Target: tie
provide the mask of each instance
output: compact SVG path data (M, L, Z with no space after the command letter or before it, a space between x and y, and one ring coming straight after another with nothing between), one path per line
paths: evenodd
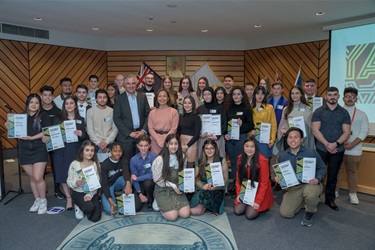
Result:
M313 97L308 97L308 102L311 109L313 108Z

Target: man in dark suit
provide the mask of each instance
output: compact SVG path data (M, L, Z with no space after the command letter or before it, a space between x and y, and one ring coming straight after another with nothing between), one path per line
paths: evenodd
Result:
M142 135L147 134L148 128L148 117L150 109L145 93L136 92L136 77L133 75L127 75L124 80L124 86L127 91L116 97L114 107L113 116L114 122L118 129L118 134L116 140L123 144L124 152L123 157L128 160L136 154L136 146L137 138Z

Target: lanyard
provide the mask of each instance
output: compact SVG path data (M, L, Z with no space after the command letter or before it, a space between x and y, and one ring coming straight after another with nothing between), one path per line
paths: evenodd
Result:
M356 109L355 107L353 114L353 116L351 120L351 125L353 123L356 113Z

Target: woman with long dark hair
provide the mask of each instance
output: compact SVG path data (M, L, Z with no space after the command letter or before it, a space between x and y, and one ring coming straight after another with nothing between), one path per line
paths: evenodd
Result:
M178 173L184 169L184 160L179 137L177 134L170 134L166 137L164 145L158 157L153 161L152 166L153 179L155 183L154 197L159 208L164 218L171 221L175 221L178 217L185 218L189 217L190 213L190 207L186 196L178 187Z
M71 192L66 182L67 182L68 172L70 164L73 162L77 155L78 150L81 144L81 142L85 140L86 136L85 122L83 118L79 115L77 105L77 98L71 94L64 99L62 109L59 115L54 118L53 124L62 126L64 123L64 121L74 122L76 126L74 133L78 137L78 141L74 142L67 142L67 140L64 140L65 147L54 151L54 163L56 167L56 182L61 184L67 200L66 207L67 210L72 210L73 206Z
M215 96L217 103L223 105L225 104L225 100L227 99L227 95L228 95L226 92L224 87L220 86L215 89Z
M271 185L269 178L269 169L268 160L263 155L259 153L258 144L254 137L247 138L243 145L243 150L242 154L238 156L236 176L236 194L234 212L237 215L245 215L248 220L252 220L257 218L261 212L265 211L272 207L274 200ZM254 189L256 182L258 183L257 191L253 205L245 204L240 198L241 186L246 187L248 180Z
M115 97L120 94L117 86L116 83L112 82L110 83L108 83L106 87L106 91L108 95L107 106L113 108L114 106Z
M48 159L48 156L45 144L42 141L43 134L42 129L44 127L50 126L51 122L46 112L42 111L42 104L40 96L37 94L31 94L27 97L24 112L22 113L27 114L27 136L19 138L19 150L18 154L19 158L19 165L23 167L30 179L30 184L35 200L32 206L29 210L31 212L38 212L38 214L44 214L47 212L46 183L43 177ZM8 126L8 122L4 125Z
M226 159L222 157L220 157L217 144L214 140L209 139L204 142L202 150L202 155L199 160L198 164L195 168L195 176L196 174L195 183L197 188L190 202L191 212L192 215L202 215L207 209L212 213L210 214L215 216L224 212L225 183L227 182L228 178L228 169ZM224 182L224 186L220 187L215 187L207 182L206 168L211 163L216 163L218 162L222 163L221 164Z
M165 89L168 93L169 97L169 101L171 106L172 107L177 109L177 105L178 97L177 92L173 87L173 81L171 77L169 76L165 76L162 80L161 89Z
M193 97L195 101L195 103L199 103L199 101L196 92L195 93L190 79L189 76L185 76L180 79L180 83L178 91L180 95L184 98L189 95Z

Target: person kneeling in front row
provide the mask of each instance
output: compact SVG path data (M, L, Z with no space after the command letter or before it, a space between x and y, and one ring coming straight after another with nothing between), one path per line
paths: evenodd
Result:
M326 167L323 161L317 152L303 146L302 147L303 137L303 130L293 127L287 130L285 137L286 137L289 148L282 153L279 158L279 162L290 160L292 167L296 173L297 161L306 158L316 158L316 165L315 178L310 179L307 183L302 183L301 180L299 185L288 188L286 193L284 194L280 209L280 216L287 218L292 218L304 205L305 209L305 214L301 224L304 226L311 226L313 222L312 218L313 214L317 212L317 208L323 188L321 181L324 176L326 169ZM275 176L275 181L280 184L279 178Z

